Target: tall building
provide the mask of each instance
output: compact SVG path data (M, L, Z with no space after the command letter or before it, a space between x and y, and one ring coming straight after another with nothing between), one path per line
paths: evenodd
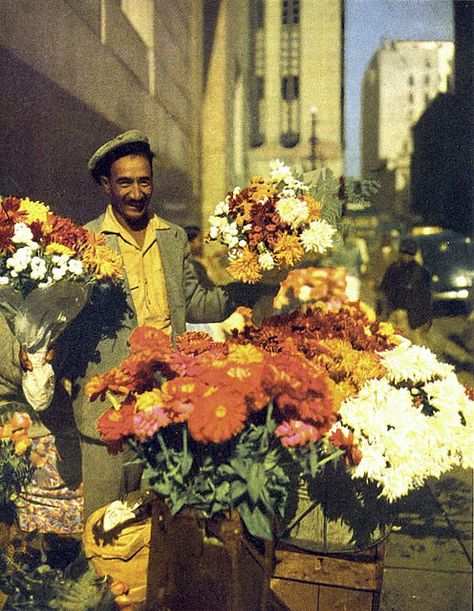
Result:
M411 193L413 210L427 224L439 225L472 236L474 229L474 174L473 170L474 148L474 116L473 112L474 90L474 4L468 0L456 0L453 4L455 57L454 64L454 91L438 96L422 115L413 129L414 148L411 167Z
M454 46L452 42L442 41L391 41L383 44L376 52L365 74L362 89L362 129L361 152L363 177L378 180L382 187L376 201L382 210L398 218L410 217L410 167L413 148L412 128L437 95L452 88Z
M93 151L106 140L127 129L136 128L147 133L158 158L155 165L156 203L160 213L172 219L185 220L200 203L201 171L200 167L203 45L203 3L192 0L173 2L151 0L1 0L0 8L0 84L2 92L0 103L0 194L32 197L50 203L56 211L84 223L104 208L104 195L88 176L86 162Z
M250 0L250 23L252 44L249 87L250 121L248 164L252 174L268 174L269 161L278 158L305 171L329 167L338 175L342 174L343 144L343 108L344 0Z

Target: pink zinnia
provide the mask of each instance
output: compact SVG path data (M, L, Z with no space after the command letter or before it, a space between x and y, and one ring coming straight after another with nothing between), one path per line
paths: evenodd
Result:
M275 431L276 436L280 438L282 444L287 447L303 446L311 442L317 442L323 433L323 431L312 425L298 420L289 420L281 423Z
M134 414L133 418L132 433L141 443L151 438L155 433L158 430L169 425L171 421L164 409L160 407L154 407L146 411L141 411Z

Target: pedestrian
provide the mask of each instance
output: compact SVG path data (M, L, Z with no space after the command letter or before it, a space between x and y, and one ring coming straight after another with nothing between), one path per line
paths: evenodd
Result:
M377 314L383 320L387 320L406 337L416 344L424 344L426 334L431 325L432 319L431 276L427 268L416 261L417 247L416 243L411 237L400 240L398 259L387 267L379 288L377 300Z
M83 391L84 384L94 375L101 374L118 365L129 352L127 341L134 327L148 325L160 329L174 338L186 330L185 323L216 322L224 320L240 305L252 306L262 294L276 294L278 287L258 283L254 286L235 282L206 289L200 284L193 266L187 236L184 229L152 213L150 207L153 191L153 154L148 138L137 130L130 130L105 143L89 158L88 167L94 180L102 186L110 202L103 214L86 225L88 229L106 236L107 244L121 255L125 271L125 288L108 295L101 294L86 307L70 326L70 332L65 334L69 345L69 366L74 390L73 401L74 414L81 438L85 516L140 486L141 468L138 464L124 464L134 457L129 453L110 454L100 440L96 426L97 419L105 407L98 402L89 403Z

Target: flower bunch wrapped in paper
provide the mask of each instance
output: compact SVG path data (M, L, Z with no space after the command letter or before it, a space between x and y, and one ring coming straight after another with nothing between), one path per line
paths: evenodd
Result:
M91 285L95 283L115 281L122 277L122 266L119 256L106 246L103 238L74 223L69 219L55 215L46 204L25 198L8 197L0 199L0 310L33 366L32 371L26 371L23 380L23 389L28 402L37 409L44 409L49 406L54 386L54 373L51 366L45 359L48 349L58 336L77 315L88 301Z
M336 224L340 216L340 203L337 197L337 182L328 172L314 185L308 185L293 175L292 171L279 160L271 165L271 177L267 179L261 177L253 178L245 188L236 187L215 208L214 213L209 219L209 239L218 241L227 247L229 263L227 271L238 280L248 283L256 283L270 272L292 269L304 259L313 260L319 259L331 249L336 231Z
M272 354L255 346L213 342L205 333L187 333L180 337L177 349L171 347L168 337L158 330L142 326L130 336L131 354L118 367L89 381L85 389L91 400L107 397L113 404L99 419L98 428L102 439L112 451L120 451L125 442L130 443L147 466L146 473L153 489L167 499L174 514L184 507L200 509L209 516L233 508L237 509L250 532L256 536L271 537L273 517L282 518L288 493L289 471L304 472L313 477L325 461L334 459L339 453L326 452L321 459L321 440L336 421L334 384L322 369L314 365L295 350L282 354Z

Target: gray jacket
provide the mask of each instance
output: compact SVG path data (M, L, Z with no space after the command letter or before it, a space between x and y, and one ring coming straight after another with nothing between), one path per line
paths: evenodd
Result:
M101 374L118 365L129 353L127 342L131 332L137 325L137 319L126 277L123 289L112 290L96 295L63 336L69 347L68 369L72 373L74 385L73 406L76 423L82 435L99 440L96 428L97 419L107 406L99 401L89 402L84 393L84 383L94 375ZM252 306L263 290L275 292L274 287L265 288L258 284L253 286L234 283L224 286L207 289L200 285L195 273L186 233L182 228L167 221L169 227L157 230L156 237L160 252L165 278L171 322L173 339L185 331L185 322L197 323L216 322L224 320L240 305ZM85 226L97 233L101 228L104 216L102 215ZM114 235L107 235L108 245L119 253L118 238Z

